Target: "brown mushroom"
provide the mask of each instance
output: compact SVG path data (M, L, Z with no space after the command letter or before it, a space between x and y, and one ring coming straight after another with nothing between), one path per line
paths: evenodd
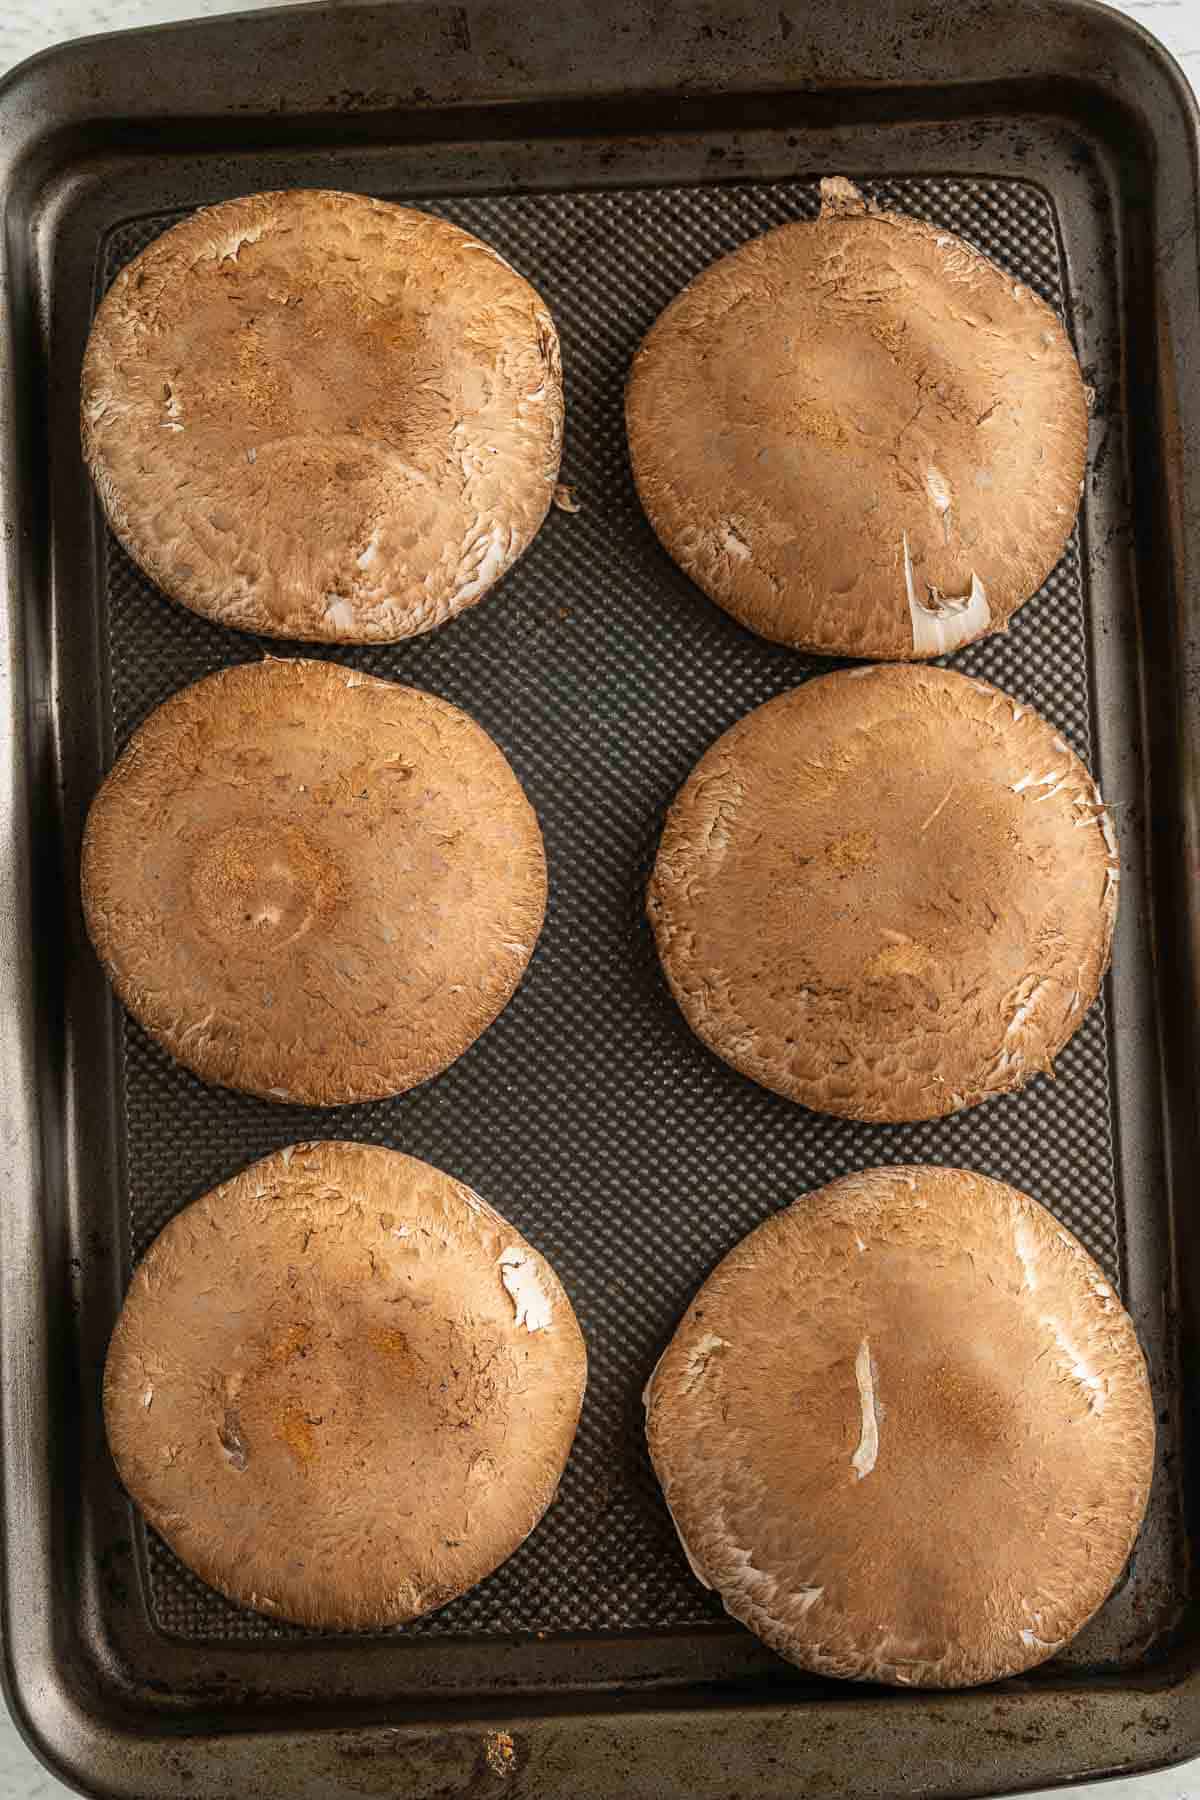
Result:
M1119 880L1116 838L1096 784L1063 738L1035 712L986 683L933 667L883 665L829 674L766 703L728 731L700 760L669 812L648 894L648 910L669 984L691 1027L718 1056L769 1088L818 1110L875 1122L937 1118L1013 1089L1051 1065L1095 999L1109 956Z
M399 1093L443 1070L473 1043L511 999L536 944L547 900L545 860L536 817L503 753L468 715L435 696L318 660L267 660L225 670L189 686L157 709L136 732L91 805L83 846L82 894L89 933L120 999L145 1029L201 1079L283 1101L327 1106Z
M1062 554L1078 508L1086 452L1087 404L1079 367L1060 319L1041 299L954 235L908 216L868 210L849 182L829 181L818 221L787 224L749 242L702 273L658 318L634 360L626 399L629 441L637 488L650 521L671 556L714 601L765 638L824 654L904 659L937 657L998 628L1039 588Z
M558 341L552 319L535 290L488 246L441 218L353 193L297 191L253 195L202 210L162 235L118 275L99 308L83 361L82 447L113 531L136 561L171 597L225 625L273 636L342 642L399 640L430 629L478 601L532 541L551 503L560 461L563 407Z
M154 1242L136 1271L110 1345L104 1379L105 1428L121 1480L151 1525L192 1570L227 1597L276 1618L327 1629L379 1629L443 1605L487 1575L524 1541L552 1502L574 1438L586 1381L586 1350L572 1307L552 1269L517 1231L461 1183L423 1162L374 1145L301 1143L256 1163L180 1212Z
M849 1175L766 1220L727 1256L700 1290L654 1373L646 1394L650 1455L695 1573L718 1591L727 1609L786 1658L822 1675L947 1689L992 1680L1035 1666L1064 1645L1103 1603L1123 1569L1145 1510L1154 1458L1155 1420L1146 1369L1133 1326L1111 1285L1080 1243L1033 1199L996 1181L959 1169L901 1166Z

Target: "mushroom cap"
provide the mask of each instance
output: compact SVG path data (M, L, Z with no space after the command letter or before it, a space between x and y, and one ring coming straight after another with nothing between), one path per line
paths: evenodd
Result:
M480 599L529 544L545 517L557 478L564 418L556 327L538 293L491 248L441 218L355 194L303 190L252 195L201 210L163 234L118 275L98 309L83 362L82 448L113 530L135 561L173 598L227 626L272 636L341 642L394 641L431 629Z
M1077 513L1087 445L1087 402L1078 364L1060 319L1040 298L958 238L912 217L866 210L849 183L825 182L826 207L818 221L787 224L750 241L703 272L664 310L635 356L628 387L627 421L634 476L644 508L667 551L708 595L741 622L769 639L822 654L903 659L936 657L998 628L1040 587L1063 551Z
M186 688L158 708L135 733L92 803L82 847L82 893L88 931L120 999L148 1033L203 1080L306 1106L339 1104L400 1093L438 1073L465 1051L508 1003L531 956L543 921L548 884L538 819L502 752L468 715L438 697L318 660L267 660L226 669Z
M646 1390L649 1449L692 1567L736 1616L783 1656L823 1676L951 1688L997 1679L1034 1666L1059 1649L1103 1603L1124 1567L1145 1510L1154 1458L1154 1412L1145 1364L1132 1324L1103 1273L1079 1242L1039 1204L1011 1187L964 1170L924 1166L874 1169L840 1179L766 1220L726 1257L697 1294Z
M344 1142L301 1143L257 1162L183 1210L159 1235L137 1269L109 1347L104 1379L105 1429L121 1481L148 1521L194 1572L233 1601L299 1624L328 1629L375 1629L403 1622L446 1603L498 1567L536 1526L554 1496L574 1438L586 1382L586 1352L575 1314L553 1270L512 1226L449 1174L389 1149Z
M1062 737L1035 712L981 681L933 667L883 665L829 674L766 703L733 726L701 759L669 811L646 904L671 990L693 1030L719 1056L761 1084L817 1110L874 1122L941 1117L1016 1087L1050 1065L1087 1013L1107 967L1119 881L1116 838L1093 779Z

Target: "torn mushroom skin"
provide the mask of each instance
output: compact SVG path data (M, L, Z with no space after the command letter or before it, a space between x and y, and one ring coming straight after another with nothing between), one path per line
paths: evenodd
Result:
M548 883L538 819L501 750L466 713L435 696L323 661L270 658L221 671L175 694L140 726L97 795L86 822L81 890L91 940L124 1005L165 1049L203 1079L280 1101L329 1106L402 1092L439 1072L468 1048L512 998L542 926Z
M373 1146L323 1141L296 1145L253 1165L180 1213L152 1245L135 1273L109 1349L104 1382L105 1425L119 1475L148 1521L192 1570L230 1599L278 1617L321 1629L379 1630L440 1606L490 1573L535 1527L553 1498L574 1438L586 1381L586 1349L571 1305L552 1269L512 1226L451 1177L413 1158ZM515 1296L506 1272L521 1268L521 1293Z
M941 1117L1019 1087L1051 1066L1095 999L1109 956L1120 879L1116 835L1092 777L1059 734L1035 712L989 684L935 667L876 665L817 678L753 711L716 742L697 765L669 811L647 897L647 909L671 990L697 1036L740 1072L813 1109L879 1122Z
M731 1612L783 1656L820 1675L948 1689L997 1679L1034 1667L1064 1645L1104 1602L1124 1567L1146 1508L1156 1431L1146 1367L1132 1324L1100 1267L1046 1209L1012 1188L964 1170L928 1167L871 1169L836 1182L770 1218L728 1255L701 1289L654 1372L646 1394L649 1451L691 1565ZM697 1347L717 1336L724 1348L697 1367Z
M1041 299L957 237L911 217L869 209L848 181L829 180L818 221L788 224L749 242L702 273L659 317L634 359L627 390L627 423L634 476L646 513L667 550L701 588L742 623L773 640L823 654L908 660L938 657L999 628L1039 588L1062 554L1078 508L1087 445L1087 402L1079 367L1061 321Z
M528 546L552 504L562 448L563 402L559 346L553 320L537 292L492 249L453 224L422 212L354 194L302 190L252 195L199 211L158 238L117 276L99 308L83 361L82 449L112 528L127 550L165 592L194 610L237 629L309 641L392 642L429 630L480 600Z

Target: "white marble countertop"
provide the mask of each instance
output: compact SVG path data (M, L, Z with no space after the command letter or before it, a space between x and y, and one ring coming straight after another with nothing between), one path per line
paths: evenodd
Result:
M261 10L277 0L163 0L0 0L0 75L34 52L75 36L237 11ZM1119 8L1152 30L1178 59L1196 86L1200 87L1200 0L1111 0ZM0 1704L0 1800L63 1800L71 1791L45 1772L24 1745ZM1151 1776L1088 1785L1070 1790L1076 1800L1200 1800L1200 1766L1199 1762ZM1028 1795L1025 1800L1052 1800L1048 1795Z

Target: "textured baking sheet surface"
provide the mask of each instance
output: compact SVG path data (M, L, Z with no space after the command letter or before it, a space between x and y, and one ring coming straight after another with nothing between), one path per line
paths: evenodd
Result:
M554 511L525 559L481 605L451 625L404 646L318 653L443 694L478 718L509 754L542 819L553 882L547 924L524 986L499 1022L444 1076L397 1100L322 1112L275 1106L201 1086L125 1021L124 1108L130 1249L137 1256L178 1208L255 1157L299 1138L344 1136L391 1144L446 1168L474 1186L549 1256L572 1296L588 1339L592 1371L581 1431L557 1501L535 1535L488 1582L405 1633L483 1635L644 1630L720 1621L720 1608L689 1576L644 1456L639 1393L676 1319L717 1258L773 1209L840 1174L867 1164L922 1160L970 1166L1029 1190L1077 1232L1115 1280L1120 1278L1104 1001L1099 1002L1049 1078L950 1121L880 1128L815 1115L761 1090L718 1063L691 1036L665 990L642 915L642 893L666 805L708 743L750 708L829 666L757 640L708 603L661 552L636 503L625 455L621 393L631 354L658 312L705 264L757 232L818 210L814 184L793 182L420 201L491 242L542 290L561 332L569 414L563 472L582 506L576 515ZM162 599L109 536L106 550L113 748L164 698L210 670L260 654L258 641L224 631ZM966 650L952 666L984 677L1038 708L1090 759L1086 625L1079 548L1074 537L1060 566L1006 634ZM863 185L870 196L960 232L1062 311L1063 279L1053 212L1042 192L1017 181L904 179ZM148 1534L151 1609L159 1628L192 1641L299 1636L224 1603ZM104 243L100 288L175 215L123 225Z

